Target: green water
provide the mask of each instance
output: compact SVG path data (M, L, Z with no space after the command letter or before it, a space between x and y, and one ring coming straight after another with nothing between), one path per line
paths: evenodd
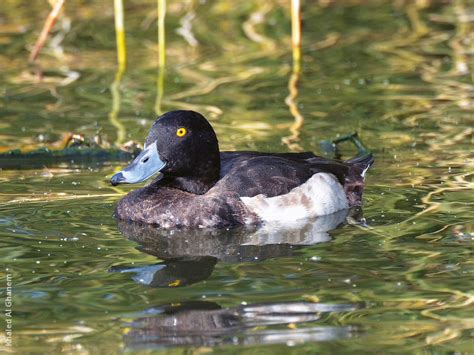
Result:
M106 179L124 163L50 164L44 168L0 169L0 227L2 304L6 294L7 275L13 282L13 348L5 346L4 320L0 327L1 351L92 353L162 349L173 353L223 351L247 353L360 352L470 353L474 351L473 200L473 7L465 0L449 2L415 1L306 1L303 5L303 38L301 72L296 100L305 124L289 148L281 139L289 136L294 119L285 101L292 72L291 31L288 2L169 1L166 18L167 60L161 104L163 111L182 108L198 110L208 117L218 133L221 149L276 151L299 149L320 152L319 141L355 131L374 152L376 164L368 173L363 212L368 227L344 223L331 232L339 220L323 221L319 232L311 234L305 225L298 230L171 233L118 225L112 216L115 203L132 187L111 188ZM118 125L125 129L127 140L142 142L153 119L159 78L155 1L126 1L125 19L128 61L117 96L109 90L117 72L112 1L67 1L65 10L35 66L26 61L49 9L45 1L3 1L0 12L0 149L55 147L70 131L92 137L99 133L104 142L116 142ZM355 152L348 144L341 151L348 157Z

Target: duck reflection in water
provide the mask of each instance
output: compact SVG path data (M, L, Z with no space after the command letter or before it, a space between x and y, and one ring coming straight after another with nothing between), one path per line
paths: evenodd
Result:
M230 308L222 308L217 303L197 301L162 305L147 309L134 321L126 325L124 339L127 349L156 348L185 345L209 346L231 344L249 345L254 344L293 344L341 339L360 335L360 331L354 326L322 326L314 324L329 312L349 312L364 307L364 303L348 304L329 304L306 302L288 302L246 305ZM210 277L217 262L238 262L259 261L271 258L290 256L303 247L332 240L329 233L349 219L360 219L361 211L345 210L308 221L296 221L291 226L274 224L251 228L244 227L227 230L205 229L162 229L147 225L118 221L118 227L121 233L129 239L139 243L138 249L164 261L153 265L115 268L111 271L133 274L132 278L135 282L152 287L181 287L205 280Z
M131 349L168 347L181 345L212 346L229 344L236 345L271 344L287 344L292 345L307 342L319 342L359 336L361 332L355 326L319 326L314 323L331 312L343 312L347 313L364 307L362 303L350 304L329 304L305 302L294 302L244 305L232 308L221 308L217 303L196 301L178 304L166 305L150 308L144 312L148 316L141 317L128 324L125 331L124 340L127 348Z
M228 230L208 229L163 229L148 225L139 224L132 222L118 221L118 228L122 234L131 240L138 242L140 251L155 256L164 261L153 265L126 267L115 267L110 271L134 274L133 280L139 283L154 287L177 287L189 285L207 279L211 275L215 265L218 261L229 262L238 262L259 261L271 258L290 256L298 249L307 246L330 241L329 231L333 230L343 223L347 218L359 218L361 211L343 210L330 215L321 216L311 220L299 220L290 225L281 225L274 223L257 227L241 227Z

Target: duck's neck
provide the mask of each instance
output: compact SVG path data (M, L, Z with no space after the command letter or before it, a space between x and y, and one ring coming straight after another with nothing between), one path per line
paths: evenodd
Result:
M164 185L175 188L195 194L201 195L206 193L215 183L215 181L213 182L206 181L194 178L184 177L178 177L174 178L168 178L163 181Z
M220 160L212 159L208 164L204 164L200 169L193 170L192 175L180 176L165 175L165 179L161 183L161 184L195 194L201 195L204 194L216 184L220 177Z

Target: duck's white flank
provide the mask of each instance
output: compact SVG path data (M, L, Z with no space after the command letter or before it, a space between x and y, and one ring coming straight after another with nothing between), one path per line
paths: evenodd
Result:
M349 207L348 201L343 187L334 175L329 173L317 173L311 177L308 181L292 190L287 194L268 198L263 195L259 195L252 197L241 197L241 199L248 208L265 222L279 221L280 222L291 222L300 219L308 218L330 214Z

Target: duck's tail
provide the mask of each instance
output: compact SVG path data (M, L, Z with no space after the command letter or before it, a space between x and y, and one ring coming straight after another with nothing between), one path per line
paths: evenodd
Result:
M362 198L364 186L365 175L369 168L373 165L374 161L373 156L371 152L366 152L365 154L346 161L344 162L349 166L349 170L346 176L344 187L350 206L358 206L362 205Z
M366 151L365 154L356 157L346 161L345 162L353 166L355 171L360 172L360 177L362 177L362 179L365 179L365 175L366 173L373 164L374 162L373 154L369 151Z
M357 149L358 153L356 157L345 161L344 162L347 168L345 176L344 187L350 206L358 206L362 204L362 198L365 176L366 173L373 164L374 160L372 153L364 145L359 138L357 132L351 134L345 135L331 141L327 140L321 142L321 148L328 154L332 154L336 159L340 159L340 154L338 150L338 146L340 143L349 141L353 143Z

